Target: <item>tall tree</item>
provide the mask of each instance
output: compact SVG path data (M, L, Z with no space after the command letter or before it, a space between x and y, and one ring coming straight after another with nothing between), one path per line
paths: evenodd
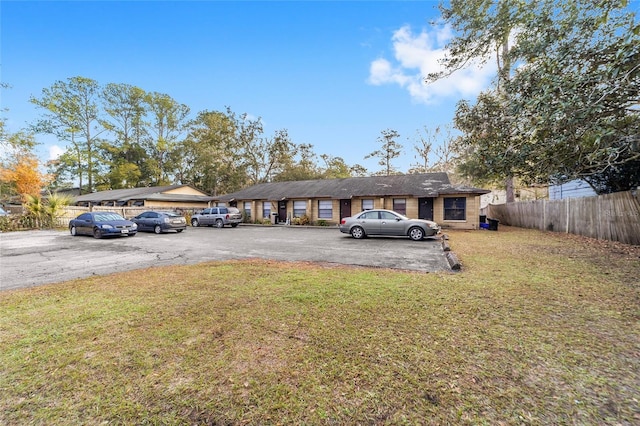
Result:
M101 95L106 115L101 124L114 136L113 141L106 141L101 146L103 156L108 170L103 178L109 189L130 188L150 184L152 179L146 166L147 154L142 145L144 139L148 134L148 123L144 120L147 112L146 92L140 88L126 84L119 84L109 83L103 89Z
M454 152L452 143L453 139L451 132L451 126L448 125L443 127L438 126L431 130L424 125L422 131L418 130L416 140L413 147L415 152L414 158L418 161L410 166L409 173L423 173L435 171L451 173L454 172L456 156ZM436 157L435 163L431 166L432 157Z
M70 143L77 160L77 174L82 191L82 175L86 171L89 192L94 189L94 158L99 135L105 130L101 127L98 99L100 88L97 82L91 79L79 76L70 78L66 81L57 81L49 88L42 89L41 98L31 97L30 101L37 106L45 110L44 117L38 121L32 128L37 131L54 135L60 139Z
M162 185L170 182L170 176L173 172L174 165L169 161L172 154L179 155L180 151L178 145L186 124L186 119L190 111L189 107L176 101L167 94L153 92L146 95L146 101L151 118L150 136L146 140L145 148L149 154L148 166L152 172L153 178L153 185Z
M499 67L497 85L479 96L475 105L465 102L459 104L456 115L456 122L464 133L458 145L465 160L463 171L476 179L509 178L515 174L524 182L549 181L561 182L579 177L614 189L621 181L635 179L635 165L640 158L637 102L640 84L640 30L635 13L627 9L627 0L580 0L523 2L519 0L488 0L466 1L452 0L449 7L442 7L443 16L458 34L449 46L451 54L443 63L448 73L477 58L485 58L490 49L496 49ZM440 78L446 74L437 74L429 79Z
M364 157L366 159L375 157L379 159L378 164L385 169L375 173L379 175L387 175L398 174L397 168L392 165L392 160L400 156L403 146L395 140L401 136L396 130L386 129L381 132L382 134L377 140L381 145L381 149L372 152Z
M288 158L281 171L274 177L273 181L285 181L308 180L319 179L322 175L322 174L317 165L317 156L313 150L313 145L309 144L300 144L298 145L294 145L295 156Z
M356 164L352 166L348 165L342 157L335 157L327 154L323 154L319 156L324 162L324 166L322 169L322 178L328 179L341 178L346 178L356 176L366 176L367 171L363 166Z
M530 23L522 28L522 40L519 56L525 57L528 65L519 68L509 89L514 95L513 108L523 119L522 128L527 130L529 148L539 163L534 167L523 167L529 180L539 180L547 176L558 183L577 178L584 179L599 193L630 189L640 185L640 111L637 107L640 96L640 26L636 13L628 9L628 1L606 0L596 2L574 0L561 3L552 9L540 11L541 15L546 17L545 25Z
M239 115L235 114L231 109L227 107L227 115L234 125L234 137L237 144L238 154L242 159L242 166L246 173L249 185L271 181L283 170L283 166L290 163L295 154L295 146L291 140L286 129L277 130L272 137L265 137L261 118L253 119L246 113Z
M238 190L245 184L246 175L241 165L237 140L235 138L235 126L231 118L223 112L202 111L188 125L188 135L184 143L184 154L178 168L181 181L185 183L189 183L213 195L217 195Z
M457 167L463 176L475 178L476 183L489 184L500 181L517 173L516 166L520 160L520 155L526 155L522 149L513 148L514 135L513 130L508 121L503 119L504 111L507 106L502 102L502 98L494 92L484 92L479 95L475 105L471 105L466 101L459 101L454 122L457 128L463 132L463 136L457 139L454 144L457 151L466 160Z
M430 156L433 145L433 143L437 141L437 137L440 132L440 127L436 127L433 131L424 126L421 133L420 129L416 133L416 140L413 147L415 152L414 157L417 161L417 162L410 165L409 173L426 173L429 169Z
M515 33L520 25L530 19L532 15L532 7L526 2L519 0L450 0L447 5L441 3L440 8L444 21L451 26L456 35L447 46L449 53L440 64L444 66L444 71L427 76L427 83L445 77L473 62L486 63L491 57L495 57L497 68L497 78L495 92L500 99L507 99L508 93L504 90L511 77L517 60L513 54L511 41L515 37ZM503 176L507 195L507 201L512 203L515 199L513 188L513 171L506 171ZM509 120L510 116L497 116L502 122L499 127L509 127L513 125Z

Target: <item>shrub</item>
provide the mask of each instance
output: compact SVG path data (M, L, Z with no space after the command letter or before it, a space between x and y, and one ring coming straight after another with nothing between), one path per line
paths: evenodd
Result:
M294 225L308 225L311 223L309 217L306 215L304 215L299 217L295 217L291 220L291 224Z

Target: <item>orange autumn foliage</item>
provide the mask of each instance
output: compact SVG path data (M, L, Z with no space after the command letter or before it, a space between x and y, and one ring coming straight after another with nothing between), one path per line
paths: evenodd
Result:
M24 199L28 195L34 196L39 198L41 192L44 187L51 179L49 175L44 174L39 171L39 160L33 156L28 154L18 156L11 168L4 168L0 169L0 180L14 185L15 191Z

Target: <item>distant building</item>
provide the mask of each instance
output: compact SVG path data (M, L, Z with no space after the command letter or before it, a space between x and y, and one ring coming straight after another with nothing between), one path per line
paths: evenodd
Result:
M205 193L189 185L170 185L166 186L147 187L101 191L82 195L75 197L75 205L88 207L93 206L138 207L205 208L209 206L213 198Z
M593 188L587 184L584 180L575 180L559 185L554 185L549 187L549 200L557 200L569 198L575 198L595 196L597 195Z

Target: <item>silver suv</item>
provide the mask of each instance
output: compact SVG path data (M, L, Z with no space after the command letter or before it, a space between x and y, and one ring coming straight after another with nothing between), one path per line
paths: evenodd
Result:
M193 227L204 226L204 225L211 226L215 225L218 229L228 225L235 228L242 222L242 215L238 209L233 207L213 207L204 209L201 213L194 214L191 219L191 224Z

